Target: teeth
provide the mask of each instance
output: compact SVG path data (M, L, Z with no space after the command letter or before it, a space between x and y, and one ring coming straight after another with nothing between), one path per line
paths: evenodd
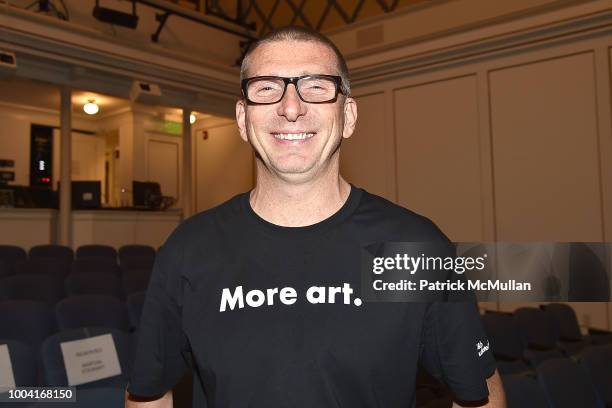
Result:
M314 133L277 133L273 134L277 139L286 140L303 140L311 137L314 136Z

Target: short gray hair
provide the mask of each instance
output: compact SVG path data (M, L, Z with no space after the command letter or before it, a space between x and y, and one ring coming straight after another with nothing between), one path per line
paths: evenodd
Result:
M258 47L262 45L280 41L293 41L316 42L329 48L334 54L336 58L338 73L342 81L341 87L342 91L345 96L350 96L350 84L349 71L345 59L339 50L331 40L324 35L310 28L299 26L285 26L272 31L266 34L251 45L247 51L242 61L240 73L240 82L246 77L250 56Z

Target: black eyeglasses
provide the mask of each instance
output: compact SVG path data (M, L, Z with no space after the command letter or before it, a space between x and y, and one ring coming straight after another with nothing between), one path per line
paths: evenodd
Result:
M287 89L287 85L291 83L295 86L298 95L302 101L309 103L331 103L337 100L338 93L344 93L342 90L342 80L340 76L328 75L307 75L296 77L262 76L243 79L241 85L243 95L249 104L265 105L278 103L283 97Z

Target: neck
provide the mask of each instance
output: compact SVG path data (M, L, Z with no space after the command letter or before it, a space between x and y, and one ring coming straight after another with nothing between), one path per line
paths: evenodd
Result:
M260 160L257 160L257 177L256 186L250 194L250 204L256 214L267 221L280 226L297 227L311 225L329 218L343 206L350 193L350 186L339 173L339 160L335 159L321 174L311 179L298 181L281 178L271 173Z

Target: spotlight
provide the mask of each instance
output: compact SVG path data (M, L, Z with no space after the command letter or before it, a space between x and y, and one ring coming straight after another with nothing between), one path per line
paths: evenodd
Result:
M83 107L84 112L89 115L94 115L98 113L99 111L99 106L96 104L94 99L89 99L88 102Z
M194 124L196 122L197 118L195 114L193 113L191 113L190 116L190 124Z
M137 27L139 18L136 14L136 1L132 0L132 14L122 12L114 9L102 7L99 4L99 0L97 0L93 11L93 15L97 20L115 25L134 29Z

